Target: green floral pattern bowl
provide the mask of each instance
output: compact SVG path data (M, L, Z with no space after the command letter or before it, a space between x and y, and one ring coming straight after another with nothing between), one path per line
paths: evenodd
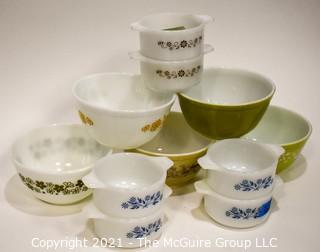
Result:
M135 151L144 154L154 156L165 156L171 159L175 163L167 172L167 176L166 183L171 186L184 184L193 179L197 174L201 167L197 164L197 159L206 154L207 148L211 141L194 131L185 121L181 112L170 112L164 123L163 128L157 136L150 142L134 150Z
M90 137L84 126L75 124L63 124L55 125L35 129L18 139L14 144L12 150L13 162L16 168L22 183L32 192L34 196L46 202L54 204L70 204L82 200L93 192L83 183L82 178L91 171L93 163L112 151L108 148L103 146Z
M243 137L249 139L255 140L261 142L275 144L279 144L285 149L285 153L280 156L277 168L278 173L282 171L288 167L293 164L299 154L306 143L310 136L312 131L312 127L310 123L305 118L298 114L294 112L281 107L275 106L270 106L256 128Z
M214 139L237 138L247 133L256 126L266 110L275 91L275 86L272 81L256 73L238 69L216 68L209 68L204 70L201 83L185 92L179 94L179 100L182 111L187 122L192 128L208 138Z

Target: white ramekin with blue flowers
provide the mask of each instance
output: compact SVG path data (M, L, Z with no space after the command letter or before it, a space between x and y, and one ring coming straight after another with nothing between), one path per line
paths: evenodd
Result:
M166 198L170 195L172 191L165 183L167 171L174 163L166 157L155 157L134 153L117 153L108 156L98 161L91 172L82 179L86 186L93 189L93 201L96 207L103 213L107 215L123 218L137 218L149 215L160 209Z

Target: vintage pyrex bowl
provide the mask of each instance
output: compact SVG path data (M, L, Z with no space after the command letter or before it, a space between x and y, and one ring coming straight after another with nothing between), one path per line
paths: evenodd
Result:
M203 50L204 32L204 28L207 23L213 21L212 17L205 15L197 15L178 13L160 13L147 16L137 22L131 24L131 28L140 32L140 49L142 54L147 57L167 61L184 60L200 56Z
M249 199L258 198L270 193L271 190L272 192L278 160L280 156L284 151L282 147L276 145L264 144L244 139L228 139L219 141L209 147L207 154L199 159L197 160L201 167L208 170L208 175L207 182L212 189L218 193L227 197L238 199Z
M101 145L89 136L88 132L83 125L71 124L61 124L59 125L53 125L33 130L22 137L15 142L12 149L13 161L20 177L22 181L32 192L36 197L44 201L55 204L70 204L81 200L91 194L92 191L82 182L82 177L90 172L94 163L99 159L111 152L109 149Z
M94 231L99 238L103 241L108 243L112 246L118 247L131 248L142 247L150 243L146 243L145 239L152 242L153 240L158 239L161 235L163 227L164 219L164 213L163 208L158 209L157 211L149 215L144 216L139 218L123 218L115 217L104 214L92 205L89 205L83 210L88 219L92 219L94 224Z
M85 176L83 180L86 186L93 189L93 201L97 208L105 214L116 217L133 218L141 217L153 213L159 209L165 200L171 193L171 189L165 185L166 174L168 169L172 166L173 162L169 159L165 157L152 157L136 153L118 153L107 156L96 163L91 173Z
M166 182L169 185L179 185L187 182L194 178L200 169L200 167L197 162L197 159L205 154L208 146L211 141L193 130L186 122L181 112L170 112L166 120L160 133L151 141L135 150L140 153L155 156L165 156L171 159L174 163L172 167L168 170Z
M157 92L168 93L180 92L189 88L199 83L201 79L203 68L203 61L204 53L207 53L213 50L212 46L206 45L203 53L199 56L191 59L176 61L161 61L145 57L139 52L133 52L128 55L133 59L140 60L140 67L142 76L147 87L152 90Z
M73 94L77 102L80 118L86 125L90 135L100 143L112 148L125 149L136 148L151 140L160 131L164 120L175 100L175 95L163 95L155 93L145 88L140 75L127 74L123 73L104 73L89 76L77 81L73 88Z
M179 100L182 111L187 122L192 128L207 137L214 139L237 138L247 133L255 127L265 112L275 91L275 86L272 81L256 73L238 69L216 68L209 68L204 70L201 83L184 92L179 94Z
M212 190L205 180L201 180L203 181L198 181L194 184L196 191L204 195L204 207L209 216L219 223L226 226L237 228L247 228L255 226L265 221L270 213L270 209L272 200L272 192L270 192L266 195L262 197L254 199L243 200L233 199L223 196Z
M285 153L281 155L276 172L280 172L290 166L294 162L304 146L310 136L312 131L312 127L310 123L305 118L298 114L292 111L276 106L270 106L256 128L243 137L249 139L255 140L261 142L273 144L279 144L285 149Z

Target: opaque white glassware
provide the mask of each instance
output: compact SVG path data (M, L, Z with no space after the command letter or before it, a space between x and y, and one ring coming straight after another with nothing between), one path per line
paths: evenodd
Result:
M201 55L194 58L185 60L177 61L161 61L148 58L144 56L139 52L135 52L129 53L130 58L135 59L140 61L140 67L141 73L143 77L145 85L150 89L156 92L169 93L181 92L197 84L201 81L201 78L203 70L203 54L213 50L212 46L206 45L204 51Z
M271 204L272 200L272 191L265 195L259 198L253 199L241 200L229 198L219 194L213 190L206 182L205 180L201 180L194 183L195 188L198 193L204 194L204 204L205 210L211 218L212 218L217 222L223 225L235 228L247 228L255 226L265 221L270 213Z
M90 137L84 125L70 124L57 124L32 130L24 136L18 139L14 144L12 150L13 162L24 184L31 190L35 197L47 202L55 204L69 204L81 200L91 194L92 190L87 188L82 181L82 177L90 172L95 161L110 153L110 149L103 146Z
M93 205L88 205L84 210L86 217L93 220L94 226L94 231L101 240L106 242L115 247L132 248L142 247L146 245L144 239L147 239L148 241L152 241L159 238L162 232L164 221L164 212L162 208L151 214L140 218L123 218L115 217L104 214L100 211Z
M145 88L140 75L121 73L103 73L87 76L76 82L73 88L73 94L76 100L78 109L81 113L84 122L88 121L87 128L91 136L99 142L112 148L123 149L135 148L142 145L150 140L157 135L161 128L165 117L169 112L175 100L175 95L163 95L155 93Z
M160 13L147 16L139 21L131 24L132 29L140 32L140 49L142 54L147 57L160 60L169 61L183 60L198 57L202 54L204 37L204 28L206 24L213 21L212 17L205 15L197 15L178 13ZM182 26L186 29L180 30L163 30L170 28L181 27Z
M165 185L166 174L168 169L173 165L172 161L165 157L152 157L135 153L118 153L110 155L96 163L92 172L83 178L84 183L90 188L94 188L93 195L93 201L97 208L105 214L117 217L132 218L136 218L152 214L160 208L164 201L171 193L171 189Z
M225 140L219 141L209 147L206 155L198 159L198 162L201 167L208 170L208 183L211 188L218 193L227 197L238 199L249 199L258 198L268 194L272 191L277 166L279 158L284 151L284 149L278 145L264 144L249 140L243 139L227 139Z

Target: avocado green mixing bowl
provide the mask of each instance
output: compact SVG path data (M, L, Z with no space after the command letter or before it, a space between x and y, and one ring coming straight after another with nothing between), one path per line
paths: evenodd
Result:
M245 70L238 69L218 68L209 68L204 70L202 80L198 85L193 87L182 93L178 94L180 106L184 116L189 125L195 130L207 137L213 139L237 138L247 133L257 125L266 110L275 91L275 86L271 80L259 74Z
M276 106L270 106L256 128L243 137L249 139L254 140L265 143L276 144L281 145L286 151L280 156L277 168L278 173L282 171L288 167L293 164L299 154L310 136L312 131L312 127L310 123L305 118L298 114L292 111Z

